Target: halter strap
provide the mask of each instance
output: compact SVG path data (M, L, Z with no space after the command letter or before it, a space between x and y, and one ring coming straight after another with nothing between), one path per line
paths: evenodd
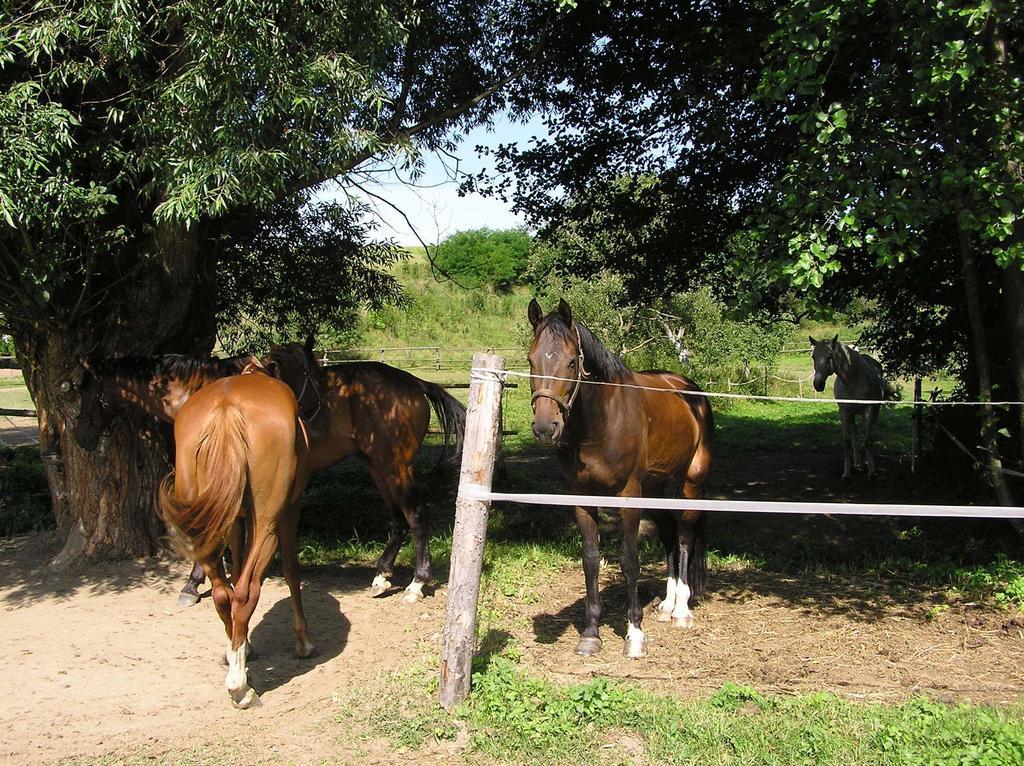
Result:
M585 369L585 361L581 337L578 327L574 321L572 325L576 333L578 354L577 375L574 387L568 399L556 393L551 389L544 388L538 389L531 396L531 409L535 408L536 401L540 398L547 398L556 402L563 414L563 418L567 419L581 387L582 379L590 375Z
M312 421L319 413L323 405L323 398L318 386L313 383L308 360L303 353L304 380L300 391L296 399L300 406L300 417L305 421ZM307 417L301 415L301 400L305 394L307 387L312 384L312 388L317 398L317 405L312 414Z

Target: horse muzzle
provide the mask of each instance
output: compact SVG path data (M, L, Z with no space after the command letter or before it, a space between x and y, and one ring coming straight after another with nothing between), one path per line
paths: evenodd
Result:
M548 446L554 445L558 443L563 430L563 423L559 420L535 416L532 426L532 431L536 441L540 444Z
M825 376L814 375L812 383L814 390L820 393L825 390L826 380Z

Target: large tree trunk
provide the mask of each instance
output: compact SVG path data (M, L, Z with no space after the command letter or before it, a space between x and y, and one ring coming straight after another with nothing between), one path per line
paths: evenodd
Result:
M991 402L993 390L987 338L985 329L978 275L970 234L962 224L959 209L957 223L965 297L970 328L970 350L977 376L978 392L982 401ZM981 440L987 454L985 463L988 469L1000 506L1015 506L1013 495L1002 469L995 433L995 411L989 403L984 406L985 419L981 426Z
M152 555L161 547L165 529L155 510L155 489L169 470L163 426L139 411L127 410L117 417L95 453L81 449L73 437L79 402L73 386L80 378L79 357L86 355L96 358L154 354L167 352L206 353L212 348L214 317L211 282L203 279L199 269L200 235L195 231L165 227L143 245L160 254L161 265L142 270L119 290L111 290L104 304L67 330L41 325L12 327L27 386L37 409L40 431L40 448L51 491L58 530L66 544L51 564L61 569L83 560L100 560Z
M1018 401L1024 401L1024 275L1019 264L1012 263L1002 271L1002 306L1007 329L1007 344L1010 350L1010 367L1013 385L1013 398ZM1024 407L1017 406L1017 432L1020 456L1024 460Z

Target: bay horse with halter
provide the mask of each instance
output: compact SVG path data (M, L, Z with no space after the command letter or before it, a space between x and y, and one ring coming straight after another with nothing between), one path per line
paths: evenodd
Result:
M696 384L682 376L662 371L633 372L584 325L573 319L570 306L562 299L557 310L545 316L536 300L530 302L528 312L534 335L529 350L534 434L539 443L554 445L570 493L640 497L661 495L670 484L680 484L684 498L702 498L711 462L712 413L706 397L685 394L700 391ZM699 511L652 512L666 555L668 567L666 595L658 608L658 619L682 628L691 628L694 619L689 605L703 594L706 581L705 516ZM596 508L575 507L576 520L583 540L583 564L586 583L586 621L575 653L589 657L600 650L599 540ZM637 542L641 509L621 509L622 529L621 567L627 581L628 625L623 655L634 658L646 655L646 639L641 628L643 611L638 592L639 568Z
M423 588L430 580L429 524L425 508L421 502L413 472L413 462L424 441L433 407L443 433L444 446L439 462L456 466L461 450L466 414L465 408L442 387L385 364L376 362L354 362L320 367L309 346L293 343L275 347L265 361L268 370L299 392L299 402L310 423L310 462L313 472L330 467L355 454L366 460L371 478L392 515L391 534L378 561L370 595L380 596L390 591L396 557L410 531L415 545L415 565L413 581L404 589L403 602L414 602L423 598ZM306 386L306 380L317 384Z
M198 391L182 406L175 420L175 469L159 488L160 505L178 551L200 564L210 580L212 597L228 636L226 687L236 707L247 708L258 698L247 679L248 624L258 603L264 574L280 544L283 574L290 592L298 657L305 658L313 653L301 599L297 550L298 501L309 475L308 438L293 391L284 383L260 372L218 379ZM229 582L225 573L222 553L229 538L232 550L232 574Z
M808 335L812 346L813 376L812 385L817 392L824 391L827 379L833 373L837 376L834 388L835 398L879 401L895 398L895 391L885 379L880 363L870 356L840 342L837 334L830 340L817 340ZM842 429L842 438L844 461L843 479L849 479L852 468L862 468L858 449L855 418L860 417L863 421L863 449L869 476L876 477L875 464L871 450L873 428L880 409L880 404L843 403L838 404Z

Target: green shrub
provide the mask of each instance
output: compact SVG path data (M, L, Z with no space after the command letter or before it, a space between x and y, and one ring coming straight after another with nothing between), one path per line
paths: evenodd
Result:
M531 236L523 229L493 230L486 228L452 234L438 246L433 254L436 266L457 282L468 287L490 286L500 291L506 291L520 282L528 264L532 240Z

